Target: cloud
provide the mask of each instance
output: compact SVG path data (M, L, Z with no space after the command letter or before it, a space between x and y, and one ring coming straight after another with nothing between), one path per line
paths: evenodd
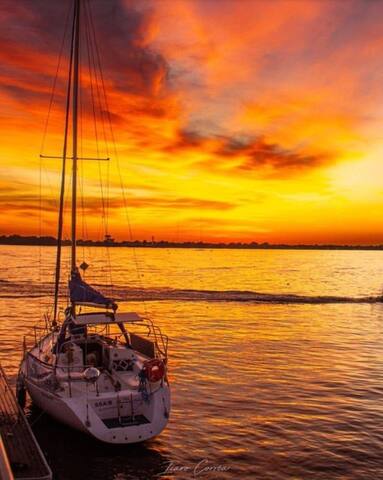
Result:
M229 202L199 198L185 197L181 197L169 198L157 196L127 196L127 208L150 209L173 209L177 210L200 209L212 211L217 210L229 210L235 208L237 204L233 202ZM54 198L44 198L40 199L39 195L33 193L21 194L17 189L9 190L0 194L0 200L2 204L2 212L20 211L24 212L28 211L57 212L58 208L58 200ZM83 210L85 214L98 215L103 212L103 203L101 198L88 196L83 202L81 199L81 211ZM125 205L122 196L108 198L105 204L109 211L124 209ZM68 203L65 208L68 210Z
M234 131L266 136L266 141L288 149L298 149L303 142L313 151L303 153L327 153L325 144L331 142L330 148L335 162L342 156L337 153L346 148L345 142L350 138L353 146L361 128L369 125L367 112L375 109L377 98L382 102L380 51L383 46L383 36L378 20L383 12L382 2L350 1L346 7L345 2L285 0L243 2L207 1L189 2L163 2L154 3L160 27L155 43L166 55L172 71L181 72L174 85L182 90L182 99L188 118L182 128L194 130L196 125L212 125L210 133L232 135ZM278 108L278 115L271 120L266 129L259 117L247 118L241 113L251 104L264 108L264 116ZM300 107L291 111L291 101ZM176 19L182 16L185 20L180 24Z
M84 121L83 135L89 139L94 135L92 97L96 100L95 110L98 124L110 120L119 131L119 139L130 142L128 149L143 148L154 153L160 151L172 155L182 151L205 153L209 158L208 162L199 161L199 165L219 171L232 170L238 173L263 168L288 170L296 172L323 164L326 155L301 151L298 146L286 146L254 128L245 118L245 129L234 133L218 123L209 128L208 121L201 120L201 103L194 95L202 90L193 88L193 78L189 78L192 88L188 90L177 75L177 63L171 49L164 48L164 43L156 43L165 5L149 2L140 6L132 2L93 0L92 8L96 34L107 75L106 80L109 91L109 106L98 102L96 92L91 89L91 78L85 65L82 72L84 85L81 110ZM44 0L20 0L17 10L11 16L17 27L3 43L11 48L3 50L3 74L0 87L9 98L38 114L47 98L55 64L54 60L59 44L57 32L63 31L62 19L71 13L71 2L65 1L56 6L51 3L48 9L41 8ZM221 34L215 25L216 39L207 28L206 21L213 13L220 16L234 42L228 51L249 55L249 60L240 68L250 68L259 54L250 55L248 42L256 35L263 43L276 30L265 23L269 11L278 13L277 24L283 25L289 21L285 14L266 4L261 7L251 4L249 8L259 15L253 18L262 28L246 35L229 24L229 4L223 3L219 10L213 1L206 4L196 3L194 7L186 3L172 4L171 14L189 13L185 31L176 33L186 42L191 31L196 41L192 51L183 52L185 59L190 55L207 72L217 72L222 64L228 67L226 56L218 61L222 54L216 43ZM232 94L222 100L219 93L228 81L234 86L238 80L235 70L212 82L202 83L207 89L211 84L217 92L221 106L218 111L215 101L215 115L232 104ZM65 69L63 65L59 77L56 119L56 128L62 129L62 123L57 120L64 102ZM299 10L309 23L318 17L323 9L293 4L293 8ZM194 106L191 111L183 110L179 88L184 88L182 95L193 95ZM235 6L235 15L244 22L247 17L246 8ZM36 76L27 79L24 72L30 72L31 64ZM5 34L6 23L0 24L0 37ZM9 0L5 0L4 11L11 10ZM84 9L83 20L91 19ZM202 101L209 105L209 100L202 94ZM16 34L17 30L23 30L23 38ZM280 45L275 39L270 48ZM206 54L206 48L211 50L213 57ZM98 137L103 128L98 125ZM199 125L198 131L189 126ZM86 64L86 50L82 57ZM12 74L17 80L12 83ZM16 68L13 74L9 69ZM172 38L171 30L167 33Z
M67 29L56 91L57 96L56 101L60 111L64 108L65 87L67 74L70 24L73 2L66 0L59 2L47 2L43 0L19 0L16 5L10 0L3 0L0 8L3 15L0 21L0 41L2 45L0 52L0 86L5 94L20 102L40 106L48 102L50 89L56 69L57 59L66 18L68 19ZM92 0L92 9L97 41L102 59L108 88L113 91L111 99L124 95L128 98L140 98L144 100L142 105L123 112L111 112L111 120L121 122L126 115L134 116L144 112L147 116L160 117L164 115L164 108L160 101L157 106L155 98L165 94L167 85L168 66L164 56L148 47L146 37L150 34L151 22L150 10L123 5L119 0L108 1ZM85 10L85 2L83 2L82 18L84 18L81 41L83 45L82 54L82 74L87 90L83 91L84 99L90 96L89 85L88 58L86 42L90 35L90 18ZM96 78L93 77L94 89ZM106 46L105 38L109 39Z
M157 197L147 198L137 198L129 199L129 206L141 208L158 208L182 210L189 209L197 210L195 209L208 210L230 210L236 207L236 202L229 202L217 200L210 200L198 198L177 197L177 198L162 199Z
M149 48L147 44L147 38L150 34L151 16L149 9L138 9L131 5L125 5L119 0L108 1L102 0L92 0L91 17L87 14L86 2L82 2L82 33L81 40L85 46L87 35L85 30L90 30L90 17L94 21L96 36L106 67L117 87L126 92L145 95L156 95L166 81L168 67L165 58L159 53ZM0 55L3 69L13 67L35 72L47 73L50 68L55 65L65 24L67 25L67 34L63 52L68 59L70 25L73 7L73 1L47 2L43 0L20 0L16 3L11 0L2 0L0 10L2 17L0 24L0 37L2 45L8 47L1 49ZM83 51L83 59L85 64L87 52ZM108 39L106 48L104 38Z
M269 174L288 176L329 163L332 159L331 155L317 154L308 155L297 150L287 149L279 145L270 143L264 137L212 135L207 137L196 131L180 130L175 141L165 146L163 151L175 154L191 151L199 151L208 152L208 160L197 160L197 163L212 171L225 171L245 175L253 171L260 175Z
M265 142L266 141L261 138L246 142L234 142L230 141L224 144L222 149L217 152L220 155L228 157L238 157L242 159L237 167L237 169L247 172L256 170L266 166L276 170L275 175L281 174L285 176L289 173L293 174L306 169L310 169L322 165L330 159L328 157L316 155L306 155L286 149L278 145Z
M171 198L173 197L149 196L135 196L127 195L127 208L144 209L154 209L175 210L179 211L193 209L191 210L200 209L213 211L218 210L229 210L235 208L236 203L216 200L212 200L200 198L179 197ZM84 200L85 211L93 214L102 212L102 204L99 198L89 198L89 197ZM108 199L108 207L110 210L119 209L123 209L125 205L122 198L118 197Z
M166 87L169 67L163 55L148 46L148 39L151 35L152 18L150 9L137 8L135 4L124 4L119 1L108 2L97 0L92 5L92 9L97 38L105 64L105 68L113 80L114 86L117 90L131 94L142 95L153 98L161 94ZM103 49L105 37L108 38L107 49Z

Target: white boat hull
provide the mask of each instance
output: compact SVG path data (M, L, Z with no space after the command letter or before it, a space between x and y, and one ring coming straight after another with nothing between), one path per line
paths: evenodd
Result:
M111 400L104 393L94 398L88 397L88 408L86 399L84 397L62 398L45 390L29 379L25 378L25 385L32 400L39 408L47 413L58 421L70 427L89 434L102 442L120 444L135 443L144 441L153 437L161 433L168 423L170 408L170 390L168 385L164 383L156 392L151 395L150 402L152 404L153 416L150 422L136 425L132 424L125 426L119 426L108 428L98 414L91 406L92 400L99 404Z
M51 354L52 344L56 341L57 335L53 333L45 336L32 349L30 353L26 353L20 367L19 381L27 390L34 404L60 422L70 427L86 433L103 442L121 444L141 442L160 434L168 422L170 410L170 388L165 375L155 382L145 379L143 384L138 381L143 364L139 353L122 345L118 346L105 343L104 348L109 350L109 367L101 371L94 369L99 375L95 381L86 380L81 354L77 357L75 353L71 353L71 374L64 364L60 355L56 367L41 360L40 358L48 359ZM123 359L131 356L135 358L134 368L120 371L111 367L117 360L117 367ZM75 345L79 353L83 351ZM77 366L76 361L81 362Z

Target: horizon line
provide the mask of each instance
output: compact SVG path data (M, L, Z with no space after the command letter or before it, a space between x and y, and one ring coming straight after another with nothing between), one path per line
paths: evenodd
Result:
M259 242L253 241L249 242L233 241L194 241L150 240L125 240L117 241L109 235L104 240L82 239L77 240L77 246L93 246L120 247L171 248L214 248L249 249L312 249L367 250L383 250L383 243L375 244L344 244L322 243L317 244L293 243L279 243ZM4 234L0 236L0 245L27 246L57 246L57 237L46 235L39 236L35 235ZM71 246L71 239L63 239L62 246Z

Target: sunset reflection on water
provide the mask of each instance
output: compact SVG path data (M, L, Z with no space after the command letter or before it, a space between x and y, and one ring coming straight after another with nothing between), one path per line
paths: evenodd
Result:
M222 301L213 302L204 298L202 290L229 290L312 295L341 295L351 297L380 294L383 265L382 252L165 250L149 249L137 251L139 278L134 264L131 249L111 249L113 283L118 287L192 289L201 292L201 300L184 301L171 298L160 301L120 302L120 310L135 310L150 315L169 337L169 376L171 381L173 406L169 426L160 436L142 445L114 447L101 445L33 411L34 429L58 479L94 478L98 479L155 478L170 465L190 467L166 472L162 478L174 479L193 478L194 466L205 460L212 470L200 472L200 478L323 479L355 479L378 478L383 472L381 453L383 414L382 398L383 356L382 339L383 309L381 304L289 304ZM48 297L39 298L39 250L43 259L41 279L51 270L55 251L49 248L0 247L0 255L3 266L0 280L2 340L1 361L14 383L21 354L22 339L44 310ZM105 283L101 266L104 253L101 248L88 251L91 266L88 279L99 284Z

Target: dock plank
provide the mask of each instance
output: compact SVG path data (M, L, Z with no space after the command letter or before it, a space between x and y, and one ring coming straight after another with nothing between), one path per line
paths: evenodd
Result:
M19 406L2 367L0 365L0 434L3 441L14 476L15 480L48 480L52 478L52 474L23 412Z

